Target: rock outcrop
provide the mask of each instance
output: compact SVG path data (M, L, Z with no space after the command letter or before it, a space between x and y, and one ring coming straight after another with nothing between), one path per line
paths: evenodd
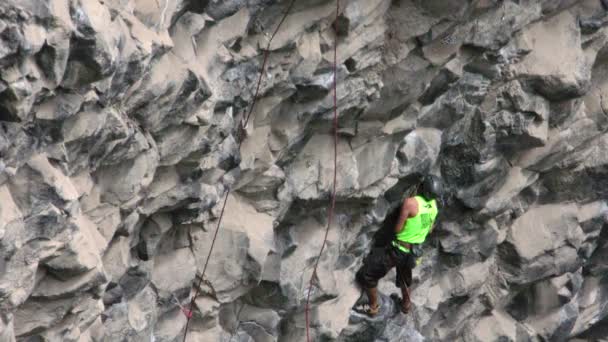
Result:
M339 121L337 211L311 292L311 331L314 341L587 341L608 339L608 180L608 2L597 0L498 1L494 0L343 0L338 14L335 0L297 0L272 43L257 102L240 144L239 128L251 105L266 46L290 1L270 0L4 0L0 2L0 341L145 341L168 342L182 341L186 320L181 308L187 305L206 260L227 190L232 190L189 328L188 341L305 341L304 307L313 266L324 237L333 176L333 46L337 44L337 102ZM424 257L414 273L412 314L404 317L394 304L394 271L380 283L384 308L379 318L368 319L350 310L361 295L353 277L367 251L384 240L383 222L422 175L440 175L448 189L438 226L424 246Z

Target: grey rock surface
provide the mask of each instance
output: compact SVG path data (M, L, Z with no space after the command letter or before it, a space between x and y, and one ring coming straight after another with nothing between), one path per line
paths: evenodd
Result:
M284 0L4 0L0 2L0 342L182 341L187 320L181 308L187 307L206 262L227 190L232 189L194 310L187 341L266 342L305 341L304 309L309 281L324 236L333 177L333 46L337 45L338 169L336 212L311 293L311 333L314 341L608 341L608 22L607 0L500 1L496 0L343 0L338 14L335 0L298 0L272 42L257 101L241 141L239 129L252 104L265 48L289 2ZM447 187L439 224L424 245L424 257L414 272L413 311L407 316L399 312L393 270L379 284L384 305L380 317L369 319L351 310L363 297L354 276L367 251L391 238L384 222L422 175L441 176Z

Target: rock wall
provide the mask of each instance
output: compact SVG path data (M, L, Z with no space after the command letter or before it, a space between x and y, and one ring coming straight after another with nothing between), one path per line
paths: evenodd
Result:
M588 341L607 338L608 304L608 113L608 2L597 0L343 0L335 27L336 3L328 0L298 0L272 44L259 99L239 150L235 134L251 102L265 47L289 0L2 0L0 6L0 341L181 341L186 320L179 307L186 304L205 261L227 188L232 192L189 331L188 341L304 341L304 303L314 262L323 238L333 173L332 120L333 45L337 38L339 137L337 213L312 291L312 332L315 341ZM349 311L361 293L352 279L369 247L384 240L383 221L415 184L418 176L431 173L442 177L449 189L438 227L425 245L425 255L415 274L413 314L402 316L387 299L381 318L368 320ZM385 300L395 290L393 271L380 283Z

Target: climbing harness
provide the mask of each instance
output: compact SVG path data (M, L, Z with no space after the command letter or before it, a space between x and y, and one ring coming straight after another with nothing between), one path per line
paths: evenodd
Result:
M255 93L253 97L251 105L244 121L240 125L237 137L238 142L237 149L239 151L244 139L245 129L253 112L255 105L257 101L261 84L270 50L271 43L274 38L293 7L295 0L292 0L288 6L284 14L268 42L266 50L264 52L264 57L257 84ZM190 301L189 308L180 308L187 318L183 341L186 341L189 325L193 315L193 310L196 298L199 296L200 290L208 265L219 231L226 206L228 198L231 192L229 187L224 198L222 208L218 220L216 228L208 254L201 274L197 284L195 287L195 292Z
M334 163L333 178L332 191L330 199L330 205L328 213L328 221L323 242L318 256L315 263L310 279L308 288L305 308L306 328L306 332L307 342L310 342L310 334L309 330L310 326L309 309L310 299L310 295L312 291L313 280L316 274L318 265L327 241L329 231L332 223L333 215L335 208L337 173L337 156L338 134L338 121L337 98L337 39L338 33L337 23L339 18L340 6L340 1L336 0L336 19L334 23L335 35L333 69L333 109L334 113L333 124L333 131L334 139L333 143L334 147L334 154L333 159Z

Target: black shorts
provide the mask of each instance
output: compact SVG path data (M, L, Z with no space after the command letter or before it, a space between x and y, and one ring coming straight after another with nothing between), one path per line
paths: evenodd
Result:
M364 288L374 288L378 286L378 281L382 278L395 266L397 270L396 287L402 287L404 282L409 287L412 282L412 270L416 265L415 257L410 253L406 253L391 245L384 247L373 248L369 255L364 259L363 264L356 275L357 280Z

